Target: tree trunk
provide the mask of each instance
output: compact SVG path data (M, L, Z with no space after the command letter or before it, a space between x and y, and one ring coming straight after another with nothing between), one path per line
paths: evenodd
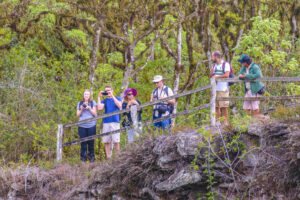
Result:
M295 39L299 37L299 30L297 25L296 12L297 7L295 6L299 5L299 0L298 0L294 2L292 6L292 13L291 20L291 24L292 30L291 28L292 36L293 36L292 39L292 45L295 46Z
M236 43L234 48L238 48L240 44L241 43L239 43L241 39L245 29L245 25L244 27L240 28L239 33L237 38ZM243 24L246 24L247 20L247 13L246 6L243 10ZM232 59L235 55L234 53L232 56Z
M97 24L95 35L94 33L93 42L93 48L91 54L91 59L89 73L89 81L91 84L91 91L93 88L94 82L95 76L94 76L97 64L97 54L99 46L99 41L101 30L100 26L98 25Z
M207 15L206 26L206 35L205 48L207 57L209 60L209 66L213 65L212 64L211 59L210 61L211 55L211 36L212 38L210 31L209 25L210 21L210 14L208 11ZM209 70L208 71L209 73Z
M123 80L121 87L121 89L120 93L126 89L128 88L129 84L129 79L131 75L132 70L134 69L135 61L135 53L134 49L135 47L135 43L131 43L129 46L130 63L129 65L126 65L126 67ZM129 57L125 55L125 59L129 59L126 57Z
M177 36L177 50L176 61L174 73L174 77L173 88L174 94L176 94L178 93L180 77L180 74L182 70L181 56L182 52L182 37L181 39L182 31L182 25L181 21L178 25ZM175 115L177 108L177 101L176 99L174 107L174 112L173 112ZM175 123L175 118L173 118L172 121L172 127L174 127Z
M194 62L193 53L193 44L192 40L193 36L193 31L192 34L188 24L186 27L186 42L188 51L189 65L189 76L187 81L188 82L186 83L190 85L186 88L189 89L191 89L192 88L194 84L192 83L190 84L191 81L193 77L196 70L196 66ZM187 95L189 96L186 96L185 109L187 110L191 99L191 95Z

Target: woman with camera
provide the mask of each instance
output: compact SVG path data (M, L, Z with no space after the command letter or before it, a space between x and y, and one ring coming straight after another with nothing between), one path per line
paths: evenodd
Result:
M79 120L80 121L96 117L97 115L97 104L93 99L92 101L91 91L88 89L86 89L83 94L83 96L82 101L78 102L77 107L77 116ZM91 162L95 162L94 145L94 140L89 140L91 141L82 142L81 145L80 159L84 162L88 160ZM78 125L78 130L80 138L91 136L96 134L96 125L97 121L90 121L92 122L88 122Z
M124 100L122 104L122 109L127 109L131 107L133 105L137 105L137 106L141 104L141 102L137 99L135 97L137 94L137 90L135 89L129 88L124 91ZM131 112L129 112L123 114L124 118L122 125L124 128L129 128L133 123L131 116ZM134 141L134 137L136 136L137 138L139 135L139 133L134 131L133 129L127 129L126 134L127 132L128 142L131 143ZM142 109L138 110L138 121L141 122L141 117ZM141 126L139 126L139 129L141 129Z

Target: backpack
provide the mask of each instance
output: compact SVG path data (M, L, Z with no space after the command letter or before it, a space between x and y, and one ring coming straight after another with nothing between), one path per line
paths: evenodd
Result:
M83 103L83 101L80 101L79 105L79 109L80 107ZM93 101L89 102L91 103L91 108L93 108Z
M174 104L167 104L168 106L168 108L170 112L170 114L173 114L174 108ZM158 98L158 88L155 88L153 92L153 97L155 97L157 100ZM168 93L168 86L165 86L163 90L167 95L168 96L169 96ZM156 98L155 95L155 93L157 93Z
M229 64L230 67L229 78L235 78L234 72L230 63ZM222 65L223 73L224 75L225 73L225 68L226 62L224 61ZM234 83L235 82L228 82L228 86L232 86ZM215 69L215 66L214 67Z

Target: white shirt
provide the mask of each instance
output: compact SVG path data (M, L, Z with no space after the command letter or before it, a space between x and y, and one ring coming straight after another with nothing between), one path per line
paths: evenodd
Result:
M215 76L219 76L224 74L223 71L223 65L224 61L222 59L221 62L219 64L215 64L211 67L214 67L214 74ZM217 82L216 89L216 91L229 91L229 87L227 82ZM229 62L228 64L226 61L225 66L224 72L230 72L230 67Z
M167 93L165 91L165 87L168 87L164 85L162 88L162 89L161 91L158 87L157 94L158 98L160 97L165 98L169 96L173 96L174 94L171 88L169 86L168 89L168 96ZM155 92L154 96L152 91L151 98L153 100L157 100L157 99L153 97L156 96L156 92ZM169 112L167 112L163 114L160 116L165 116L169 115ZM158 105L156 104L152 107L155 109L159 108L157 107ZM156 110L154 114L156 116L158 116L158 111ZM166 104L167 104L167 102L163 102Z

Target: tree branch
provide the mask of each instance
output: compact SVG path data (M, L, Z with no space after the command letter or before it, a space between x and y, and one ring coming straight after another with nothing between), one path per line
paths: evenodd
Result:
M166 50L171 57L176 58L176 56L168 44L163 38L163 37L159 32L159 37L161 42L161 46Z

